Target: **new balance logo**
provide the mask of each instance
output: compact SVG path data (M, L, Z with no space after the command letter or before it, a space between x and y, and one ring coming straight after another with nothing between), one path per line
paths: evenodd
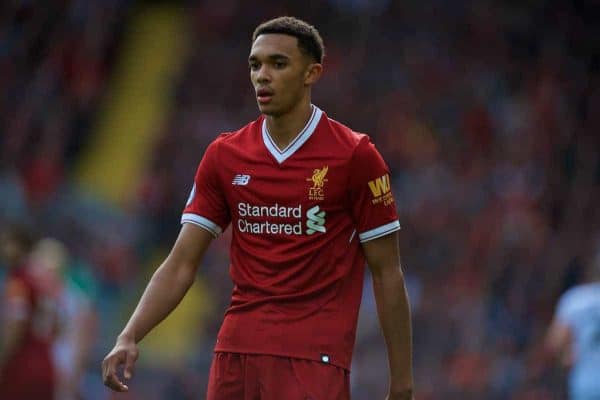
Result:
M325 220L325 216L327 212L320 210L319 206L315 206L307 210L307 222L306 220L307 228L306 232L309 236L317 232L326 233Z
M250 175L241 174L237 174L233 179L232 184L235 185L247 185L249 182L251 177L250 176Z

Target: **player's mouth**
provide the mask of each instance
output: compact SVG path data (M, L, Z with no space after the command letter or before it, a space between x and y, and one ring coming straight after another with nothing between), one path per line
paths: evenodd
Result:
M271 101L274 94L272 90L263 88L256 90L257 97L257 101L261 104L266 104L270 102Z

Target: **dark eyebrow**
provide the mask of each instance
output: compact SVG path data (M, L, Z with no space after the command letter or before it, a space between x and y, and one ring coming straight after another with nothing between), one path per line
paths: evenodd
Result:
M268 56L269 61L287 61L291 58L286 55L278 53L276 53ZM248 59L249 62L256 61L259 59L256 55L251 55Z

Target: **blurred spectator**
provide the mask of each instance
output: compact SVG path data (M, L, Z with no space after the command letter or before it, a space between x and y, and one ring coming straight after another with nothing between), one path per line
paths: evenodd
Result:
M112 51L113 39L119 28L118 23L129 1L68 1L50 0L41 7L30 1L7 1L0 4L0 96L0 129L3 133L1 140L0 163L3 169L18 171L23 181L23 186L30 207L36 208L50 199L64 180L65 169L71 166L78 151L84 144L89 129L89 120L102 92Z
M52 357L52 344L55 336L57 314L56 303L48 291L46 282L31 270L28 258L34 242L30 234L24 227L12 225L0 232L0 246L3 263L9 270L2 301L2 346L0 354L0 398L31 400L54 399L54 391L56 387Z
M559 301L554 320L548 331L546 339L546 346L551 353L562 361L565 366L570 369L569 384L570 399L576 400L600 398L600 382L597 377L600 369L600 248L593 256L587 273L588 277L587 281L583 284L575 286L562 295Z
M32 252L30 259L30 264L35 274L44 284L45 292L56 302L58 309L57 334L53 344L53 359L56 369L56 377L57 381L56 398L62 400L72 400L84 398L81 385L82 381L95 337L96 321L91 296L93 292L85 282L76 281L71 271L68 251L62 243L52 238L45 238L38 242Z

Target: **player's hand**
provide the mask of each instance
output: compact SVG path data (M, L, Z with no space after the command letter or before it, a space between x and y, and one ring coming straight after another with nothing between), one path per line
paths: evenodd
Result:
M134 369L134 365L138 357L139 352L136 344L134 340L126 337L119 337L114 347L103 360L102 365L102 376L104 385L118 392L125 392L129 389L118 376L118 371L123 365L123 375L124 379L128 380L132 378Z

